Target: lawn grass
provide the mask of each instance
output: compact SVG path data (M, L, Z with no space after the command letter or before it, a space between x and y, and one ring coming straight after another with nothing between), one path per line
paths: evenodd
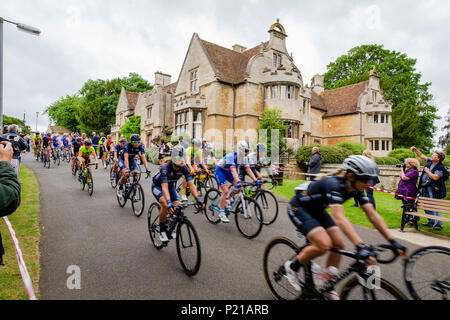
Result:
M17 211L8 217L16 233L26 266L32 280L35 293L38 299L38 287L40 267L39 264L39 241L40 237L39 224L39 192L37 180L31 170L21 165L20 174L20 179L23 183L21 193L21 203ZM18 266L16 258L14 245L8 229L2 217L0 220L0 230L2 237L5 250L5 254L3 258L5 265L0 267L0 300L26 300L28 298Z
M374 191L374 195L377 211L383 218L390 229L399 229L401 225L401 216L402 210L401 206L402 202L400 200L396 200L393 195L377 191ZM361 209L357 207L351 207L354 203L353 199L349 199L344 205L346 217L354 224L374 229L374 228ZM278 186L273 189L273 193L280 197L289 200L295 195L294 188L307 180L295 180L285 179L282 186ZM422 218L419 222L419 230L430 232L440 235L444 235L450 238L450 227L448 223L443 223L443 229L440 231L435 231L428 227L421 226L420 223L425 222L426 218ZM444 215L444 217L450 218L450 215ZM421 209L419 212L423 212Z

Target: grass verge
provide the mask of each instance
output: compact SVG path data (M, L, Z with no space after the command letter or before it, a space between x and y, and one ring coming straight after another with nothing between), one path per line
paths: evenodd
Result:
M402 202L400 200L396 200L393 195L381 192L374 191L374 195L377 211L383 218L390 229L398 228L399 229L401 225L401 215L402 211L401 206ZM344 205L346 217L354 224L374 229L373 226L360 208L351 206L354 204L353 199L349 199ZM294 188L300 184L307 181L303 180L295 180L285 179L282 186L278 186L273 189L273 193L280 197L290 200L295 195ZM419 222L419 230L450 237L450 225L447 223L443 223L443 229L440 231L431 230L431 228L420 225L421 222L425 222L426 218L422 218ZM444 217L450 218L450 215L443 214ZM406 226L408 229L410 226Z
M26 266L32 280L35 293L38 299L38 288L40 267L39 264L39 241L40 237L39 224L39 192L37 180L31 170L21 165L20 174L20 179L23 183L21 193L21 203L17 211L8 217L16 233ZM5 250L4 260L5 266L0 266L0 300L27 300L28 298L19 269L16 258L14 245L8 229L2 217L0 220L0 230L2 237Z

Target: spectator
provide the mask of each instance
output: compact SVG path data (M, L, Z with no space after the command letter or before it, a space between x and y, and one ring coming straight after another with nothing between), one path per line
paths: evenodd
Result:
M376 210L376 205L375 200L373 194L373 189L371 188L367 188L365 191L367 198L368 196L369 201L374 207ZM374 160L374 158L370 150L364 150L362 154L362 155L371 159ZM371 181L371 187L372 187L379 183L380 181L378 177L377 177ZM354 207L358 207L358 203L355 197L354 198L355 202L353 205ZM379 168L377 167L378 174L380 172Z
M313 174L319 174L321 169L322 160L322 156L319 152L319 148L317 147L313 147L312 150L312 155L310 159L310 161L305 163L308 168L306 173ZM310 181L314 181L316 177L314 176L310 176Z
M3 130L3 134L9 133L8 132L8 127L9 126L5 125Z
M401 166L400 177L400 181L398 182L398 186L397 193L405 196L412 197L416 197L419 192L419 189L417 189L417 179L419 176L419 168L420 164L418 160L413 158L405 159L405 163ZM405 205L414 203L414 200L410 199L406 199L403 197L395 196L395 198L402 201L404 205L404 210L408 209ZM406 215L406 224L415 224L412 222L419 218L411 215Z
M160 166L162 166L164 163L163 158L164 160L165 154L165 148L166 148L165 144L165 140L163 139L162 138L158 147L158 154L159 152L158 161Z
M96 153L97 154L98 154L97 151L97 147L99 144L99 138L94 131L92 134L93 139L92 137L92 144Z
M19 172L21 159L21 152L22 152L27 149L27 144L26 140L25 140L19 136L18 131L18 126L14 124L8 127L8 133L2 135L3 138L8 140L15 144L13 147L14 154L13 156L13 160L11 161L12 165L16 168L17 176L19 176Z
M6 141L0 141L0 217L9 215L15 211L20 204L21 188L16 173L10 163L13 156L13 151L11 143ZM1 233L0 236L0 265L3 265L3 261L4 249L2 244Z
M445 158L445 153L439 151L435 151L430 158L422 154L418 149L413 146L411 149L417 156L427 162L420 177L418 188L422 190L421 192L423 197L438 199L443 199L446 195L446 188L444 180L448 179L448 172L442 162ZM427 223L422 223L422 225L432 227L432 230L441 231L443 225L442 221L430 219L429 218ZM442 213L426 210L425 212L431 215L442 216Z

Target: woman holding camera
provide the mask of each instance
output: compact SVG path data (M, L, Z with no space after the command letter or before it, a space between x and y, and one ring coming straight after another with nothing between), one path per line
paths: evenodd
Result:
M400 165L401 169L400 176L397 193L410 197L416 197L419 191L417 187L417 180L419 175L418 167L419 169L420 165L419 160L412 158L405 159L404 164ZM414 200L396 196L396 199L401 200L404 205L410 204L414 202ZM410 215L407 218L407 224L413 224L412 220L418 218Z

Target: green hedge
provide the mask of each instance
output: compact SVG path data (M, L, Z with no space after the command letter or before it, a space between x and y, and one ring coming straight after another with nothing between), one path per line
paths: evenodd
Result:
M374 157L375 162L379 165L392 165L401 164L402 162L401 160L391 157Z
M342 142L337 144L338 148L339 147L345 148L351 151L353 155L362 155L363 151L366 149L365 146L359 143L351 142Z
M146 149L146 157L147 161L153 164L158 165L159 165L158 159L159 153L158 147L154 146L150 147L151 148Z
M341 163L349 156L353 153L350 150L342 147L335 146L313 145L306 146L300 147L296 153L296 159L298 164L301 168L306 169L306 167L304 163L309 161L312 155L311 151L313 147L317 146L319 148L319 152L322 156L322 163Z
M395 149L391 151L388 155L388 157L396 158L397 159L403 162L406 158L416 158L416 156L414 152L409 149L405 148L398 148L400 149Z

